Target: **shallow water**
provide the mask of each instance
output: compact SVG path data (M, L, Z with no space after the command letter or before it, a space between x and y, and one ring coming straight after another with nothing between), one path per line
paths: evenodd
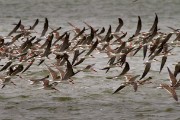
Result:
M45 71L38 72L42 69L45 69L45 65L38 68L35 66L28 71L22 80L18 78L14 80L17 86L6 86L4 89L0 90L0 120L17 120L21 119L32 120L53 120L60 119L64 120L73 119L89 120L94 119L100 120L135 119L164 119L180 119L179 113L180 111L180 103L175 101L163 90L156 89L159 83L164 82L168 82L168 76L166 68L168 66L173 69L173 64L179 61L179 56L180 48L178 46L172 51L177 55L169 56L166 64L160 75L158 72L159 70L160 63L153 63L152 66L151 71L147 76L154 76L152 81L156 84L150 84L140 87L137 92L133 92L132 87L127 87L117 94L112 95L112 93L120 84L123 79L106 79L106 77L118 75L122 69L120 68L111 69L106 75L104 70L98 70L107 64L108 59L104 58L105 54L100 56L95 54L96 59L89 60L84 62L83 65L91 63L96 63L95 68L98 72L96 73L80 73L75 76L74 75L75 85L63 84L58 85L59 92L40 90L36 89L40 86L35 86L29 85L27 80L31 77L38 77L41 75L46 74ZM61 26L63 31L71 29L67 22L68 21L82 28L84 26L83 21L85 21L98 29L103 26L107 29L110 24L115 29L118 22L118 18L121 17L124 21L123 31L127 31L129 37L133 34L136 28L137 22L137 16L141 16L143 24L142 25L142 31L147 31L151 27L156 13L159 15L159 28L165 32L171 30L166 27L169 26L179 28L180 14L180 0L139 0L136 2L131 2L134 0L98 0L47 0L0 0L0 35L7 35L8 33L13 27L12 23L17 23L21 19L23 24L31 26L38 17L41 21L41 25L37 26L37 30L42 30L44 20L44 16L48 18L52 27L57 27ZM135 74L141 74L144 69L141 51L134 57L128 57L127 61L129 62L131 69L130 73ZM180 96L178 89L176 93ZM2 65L4 61L0 61Z

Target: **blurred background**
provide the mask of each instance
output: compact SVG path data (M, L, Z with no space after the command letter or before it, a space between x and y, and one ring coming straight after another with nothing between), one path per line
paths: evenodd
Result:
M71 22L79 26L84 26L83 21L87 22L93 26L98 27L103 27L101 26L107 27L111 24L116 26L118 22L119 17L123 19L124 23L123 30L128 31L135 30L137 22L137 16L141 16L143 24L143 30L147 30L152 25L156 12L159 17L159 27L166 31L167 27L165 26L179 27L180 15L180 1L178 0L119 0L12 0L0 0L0 30L1 34L8 31L12 26L11 23L18 22L20 18L24 24L31 24L38 18L44 22L44 17L48 18L50 22L50 25L55 26L60 26L65 29L69 29L68 26L67 21Z

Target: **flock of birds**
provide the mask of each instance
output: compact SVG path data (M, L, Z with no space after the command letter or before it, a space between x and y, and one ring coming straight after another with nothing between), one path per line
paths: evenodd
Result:
M69 22L68 23L73 29L60 33L61 27L55 29L50 26L47 18L45 18L44 26L42 32L37 32L36 27L39 22L38 18L32 26L26 26L22 24L21 20L17 23L10 33L6 36L0 36L0 60L6 62L0 66L0 81L3 89L7 85L17 85L12 79L18 76L21 80L24 73L29 71L32 66L39 66L44 65L43 69L47 70L49 74L36 79L29 79L32 85L41 84L43 89L59 91L56 86L65 82L72 84L74 84L73 77L80 72L98 72L94 68L95 63L88 65L81 69L77 69L79 65L91 58L94 59L94 54L99 54L103 53L107 55L108 60L106 66L99 70L106 70L106 74L111 68L117 67L122 68L122 72L118 75L113 77L114 78L124 77L127 79L119 85L121 86L113 92L113 95L129 85L133 86L135 93L137 90L139 85L148 84L153 77L146 77L151 68L151 63L159 60L156 59L157 55L162 57L159 73L162 71L169 55L174 55L172 52L173 48L180 46L180 30L169 27L172 31L168 33L162 33L158 27L158 17L156 13L154 23L148 32L141 32L142 24L141 17L138 16L137 28L134 34L130 37L126 38L127 32L122 31L121 29L124 24L122 19L118 17L118 24L114 32L111 26L111 24L106 31L104 27L97 29L85 22L83 23L87 26L82 29ZM180 61L175 64L174 70L167 69L169 76L170 84L162 83L158 86L168 91L177 102L179 100L175 90L180 86L180 79L177 81L177 77L180 72ZM145 65L144 72L140 75L135 75L129 74L130 66L126 58L130 56L133 57L142 49L143 56L142 59L149 59L144 63ZM174 36L173 40L169 40ZM140 76L139 80L136 79Z

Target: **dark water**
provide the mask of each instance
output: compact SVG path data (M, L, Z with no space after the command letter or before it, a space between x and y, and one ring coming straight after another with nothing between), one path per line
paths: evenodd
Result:
M37 77L45 72L38 72L46 67L43 66L39 68L35 67L28 72L23 80L16 79L17 86L8 86L4 89L0 90L0 120L15 120L24 119L29 120L54 120L58 119L67 120L77 119L86 120L96 119L98 120L139 119L146 119L144 120L159 119L166 120L173 119L179 119L180 106L179 102L175 102L166 91L157 89L158 84L162 82L168 82L168 76L167 71L165 68L159 76L158 70L159 70L160 63L153 63L151 71L148 75L153 76L153 80L155 84L151 84L140 87L136 94L130 86L123 90L118 94L112 96L112 93L120 84L122 80L106 79L106 77L116 75L122 70L120 68L113 69L107 74L99 69L106 65L107 59L105 59L103 53L101 56L95 55L96 59L85 61L84 65L90 63L96 63L95 68L98 72L96 73L81 73L74 77L75 83L74 85L64 84L57 85L61 92L46 91L36 89L39 87L29 85L27 81L29 77ZM71 29L67 22L71 22L81 28L84 26L83 21L85 21L97 28L104 26L106 29L111 24L113 28L117 25L120 16L124 21L123 31L127 31L129 36L133 34L136 28L137 22L137 16L141 16L143 24L142 31L147 31L151 27L156 13L159 15L159 27L162 31L166 32L170 31L167 26L178 28L180 27L180 0L139 0L136 2L131 2L134 0L12 0L0 0L0 35L6 35L13 27L12 23L17 23L21 19L23 24L28 25L32 25L35 19L39 18L41 22L37 29L38 30L42 30L45 16L49 19L51 27L57 27L61 26L63 31ZM128 57L132 74L142 74L144 67L142 57L142 53L138 53L137 57ZM174 63L178 62L180 57L179 53L180 50L177 46L173 51L176 55L168 57L168 60L165 67L169 66L172 70ZM180 95L179 90L176 94Z

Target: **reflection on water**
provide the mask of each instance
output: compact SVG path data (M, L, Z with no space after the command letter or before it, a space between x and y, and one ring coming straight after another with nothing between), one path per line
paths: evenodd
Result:
M95 68L99 71L93 74L91 73L85 74L81 73L73 78L77 81L74 85L65 84L59 85L60 93L51 91L38 90L33 86L28 85L26 80L16 80L17 86L8 86L0 91L0 119L10 119L8 120L23 119L33 120L66 119L104 119L108 120L113 119L174 119L180 119L179 115L180 107L179 102L175 102L164 90L156 90L156 84L143 86L135 93L133 91L131 87L127 87L118 94L114 95L111 94L119 85L123 79L106 79L106 77L113 76L119 74L120 69L112 69L108 74L98 69L105 65L108 59L105 59L103 53L102 56L96 55L96 61L86 61L85 64L92 62L96 62ZM159 17L159 26L162 31L170 31L167 27L168 25L179 29L180 13L180 0L139 0L136 2L131 2L134 0L104 0L100 1L92 0L37 0L39 1L33 0L0 0L0 35L6 35L13 28L12 23L16 23L20 18L24 24L31 25L38 17L41 21L41 22L37 29L42 31L44 17L48 18L52 27L62 26L62 31L72 29L67 23L69 21L80 27L86 26L82 23L85 21L97 28L104 26L106 30L111 23L113 30L119 20L117 18L121 17L124 21L123 31L127 31L129 37L134 33L137 23L137 15L141 16L143 24L142 25L142 31L148 31L154 19L155 13L157 13ZM128 57L129 65L130 63L132 73L141 74L144 68L141 58L143 52L139 52L135 58ZM159 76L158 72L160 63L154 63L149 75L153 77L153 81L158 84L162 81L168 81L168 75L165 68ZM173 68L172 64L179 60L179 54L180 49L178 47L173 50L177 55L169 57L165 67L168 66ZM44 74L45 70L37 74L34 71L38 70L35 68L26 74L29 76L38 77L39 74Z

